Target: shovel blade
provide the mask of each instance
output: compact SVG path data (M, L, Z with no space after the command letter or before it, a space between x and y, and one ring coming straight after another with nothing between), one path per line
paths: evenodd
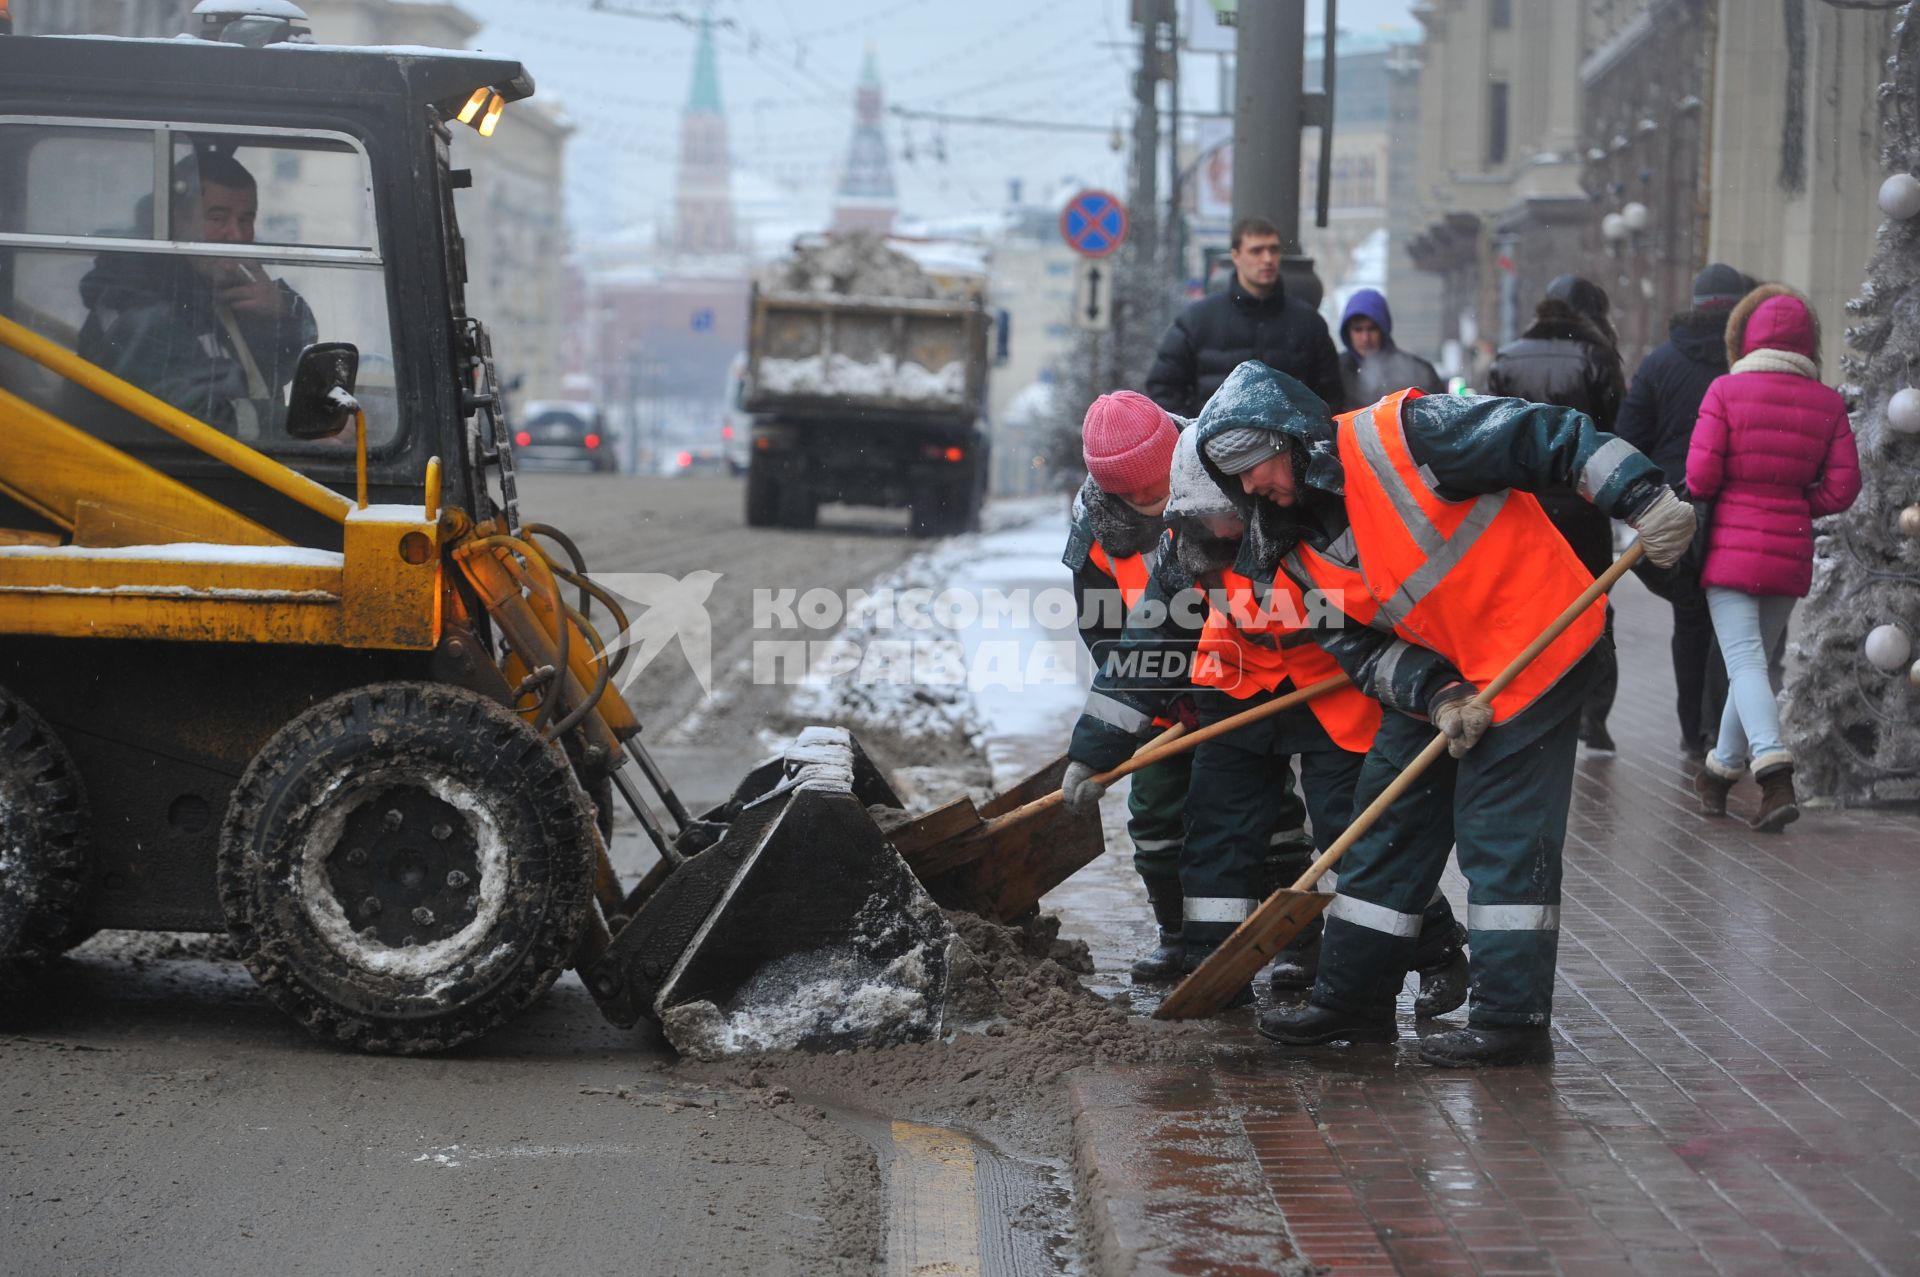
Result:
M1283 888L1266 899L1223 943L1170 994L1153 1015L1156 1019L1175 1020L1205 1017L1219 1012L1292 939L1327 908L1333 898L1331 894Z
M987 821L942 843L924 849L908 859L934 899L946 908L972 911L999 922L1012 922L1032 910L1047 893L1099 856L1105 844L1098 812L1075 815L1058 804L1041 811L1013 814L1027 802L1057 790L1068 760L1061 756L979 810Z

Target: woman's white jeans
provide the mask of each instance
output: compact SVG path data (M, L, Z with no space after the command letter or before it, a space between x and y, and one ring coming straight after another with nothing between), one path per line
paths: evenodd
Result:
M1752 760L1762 767L1792 760L1781 738L1776 688L1770 679L1767 654L1778 647L1798 598L1790 596L1755 596L1730 588L1709 586L1705 591L1713 625L1727 668L1729 692L1711 762L1728 775L1738 775Z

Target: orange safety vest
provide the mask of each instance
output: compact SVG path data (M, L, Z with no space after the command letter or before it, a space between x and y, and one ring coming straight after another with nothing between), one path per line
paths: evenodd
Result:
M1088 554L1093 565L1114 581L1120 590L1126 609L1130 610L1137 605L1148 584L1151 566L1146 556L1138 553L1115 559L1096 540Z
M1354 618L1442 654L1475 686L1485 687L1594 580L1530 494L1510 489L1455 502L1440 497L1409 451L1402 418L1404 403L1422 392L1407 389L1336 419L1337 443L1346 478L1346 505L1352 533L1319 552L1301 543L1287 560ZM1494 722L1505 723L1537 700L1586 655L1603 633L1605 600L1596 601L1493 700Z
M1245 628L1209 594L1209 612L1198 641L1194 682L1217 689L1240 701L1260 692L1272 692L1290 677L1298 688L1342 673L1334 659L1319 647L1306 630L1293 627L1288 620L1305 616L1305 598L1299 586L1281 575L1274 588L1287 598L1273 598L1263 609L1251 579L1227 569L1220 574L1229 607L1249 623ZM1370 749L1382 715L1379 703L1350 686L1325 692L1308 705L1331 739L1342 749L1363 753Z
M1095 567L1114 581L1121 593L1125 608L1130 612L1138 603L1148 585L1152 567L1152 563L1148 556L1138 553L1118 558L1111 556L1099 542L1095 540L1088 557ZM1176 720L1162 716L1151 719L1153 726L1163 729L1172 726ZM1156 549L1165 550L1164 536Z

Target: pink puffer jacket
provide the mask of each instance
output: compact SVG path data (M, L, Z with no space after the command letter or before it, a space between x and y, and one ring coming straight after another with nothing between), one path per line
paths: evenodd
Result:
M1813 550L1812 519L1848 509L1860 491L1861 479L1855 442L1841 395L1813 378L1793 371L1738 371L1713 380L1701 405L1687 461L1687 484L1693 496L1713 501L1702 583L1757 595L1806 596L1811 583ZM1729 319L1729 348L1736 359L1759 351L1782 351L1817 359L1818 329L1808 305L1790 290L1771 285L1748 296Z

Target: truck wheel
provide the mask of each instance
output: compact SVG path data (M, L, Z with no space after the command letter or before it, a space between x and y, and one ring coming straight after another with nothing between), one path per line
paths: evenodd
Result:
M748 466L745 499L745 515L749 527L771 527L778 522L780 492L771 467L760 463L757 457Z
M78 925L91 870L85 795L76 767L49 727L38 714L7 691L0 689L0 985L21 986L37 961L63 951L91 933Z
M473 1039L511 1018L545 992L568 964L592 906L593 810L565 756L507 708L471 690L427 683L386 683L336 696L301 714L263 745L238 783L223 826L219 859L220 900L241 958L270 998L320 1038L370 1051L411 1054L442 1050Z

